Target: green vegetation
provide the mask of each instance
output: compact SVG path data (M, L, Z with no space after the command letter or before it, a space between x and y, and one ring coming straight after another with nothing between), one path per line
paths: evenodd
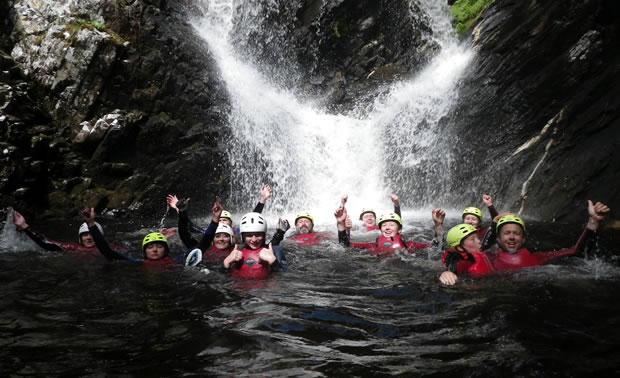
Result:
M481 14L494 0L457 0L450 8L452 16L454 17L456 31L459 37L465 34Z
M339 29L339 22L337 21L333 23L332 26L333 33L336 38L340 38L341 36Z
M101 31L105 31L105 24L99 21L93 20L87 20L79 18L77 18L76 21L77 24L83 27L91 27Z

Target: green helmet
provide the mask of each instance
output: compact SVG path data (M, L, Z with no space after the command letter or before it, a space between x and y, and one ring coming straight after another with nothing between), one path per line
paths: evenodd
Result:
M468 224L459 224L459 225L452 227L448 232L446 236L446 242L450 248L454 248L460 245L463 239L472 234L476 232L476 228Z
M481 222L482 218L482 214L481 210L475 207L468 207L463 211L462 215L462 219L465 215L469 214L474 215L478 217Z
M308 219L314 224L313 218L311 214L306 212L307 213L300 213L296 215L294 222L295 225L297 221L297 220L301 218L306 218Z
M360 220L362 220L364 214L367 213L372 213L375 217L376 219L376 213L371 209L369 209L363 208L360 214L359 219Z
M230 220L232 224L232 213L228 212L230 211L222 210L220 217L221 218L226 218Z
M519 217L510 213L499 218L497 222L496 231L499 233L501 227L506 224L511 223L518 224L522 228L524 233L526 232L526 228L524 223L522 219Z
M378 227L380 228L382 223L388 221L394 221L398 223L399 227L402 227L402 223L401 219L399 215L394 213L388 213L390 214L380 216L378 220Z
M168 249L168 245L166 237L161 233L159 232L153 232L155 233L150 233L145 236L142 243L142 250L144 251L145 248L147 244L154 242L160 242L165 244Z

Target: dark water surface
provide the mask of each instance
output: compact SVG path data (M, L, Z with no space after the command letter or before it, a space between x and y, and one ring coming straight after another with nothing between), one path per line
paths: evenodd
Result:
M0 249L0 370L4 376L229 376L252 375L279 376L587 376L620 373L620 270L608 250L605 259L568 258L559 263L484 279L465 278L453 288L442 287L437 278L442 269L434 253L376 257L329 242L319 247L296 247L284 242L291 268L262 281L238 280L218 272L178 267L168 271L148 271L140 264L124 262L111 263L93 255L44 252L6 227ZM105 230L109 240L137 244L144 230L130 223ZM568 245L575 242L580 229L566 225L544 242L562 244L564 234L570 234ZM428 240L431 228L416 222L408 226L410 240ZM46 234L57 230L66 241L75 237L59 231L60 225L47 225ZM557 226L540 224L538 228L547 232Z

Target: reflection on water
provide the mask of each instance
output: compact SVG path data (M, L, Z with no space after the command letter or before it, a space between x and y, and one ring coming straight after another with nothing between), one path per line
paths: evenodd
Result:
M81 255L44 253L34 248L16 251L4 248L0 254L0 308L0 370L7 375L81 376L85 375L134 376L226 375L309 376L500 376L580 376L617 372L620 361L620 306L616 296L620 289L619 268L606 262L573 258L552 265L484 279L464 278L457 287L445 288L436 281L441 268L435 255L376 257L329 242L319 247L297 247L285 244L291 268L262 281L244 281L231 278L214 270L209 274L181 268L165 272L146 271L137 263L107 263L101 258ZM422 240L431 230L420 223L409 227L411 239ZM110 238L124 237L117 232L110 232ZM361 240L372 236L353 235Z

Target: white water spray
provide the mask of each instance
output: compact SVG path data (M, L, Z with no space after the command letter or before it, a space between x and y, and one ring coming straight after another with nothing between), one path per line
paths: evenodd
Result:
M371 207L380 212L392 210L388 195L391 191L409 199L436 193L427 175L424 191L411 173L423 171L439 175L443 165L449 164L450 159L437 133L437 125L450 109L459 77L469 61L470 53L457 47L445 7L439 7L436 3L421 7L430 19L435 38L441 40L442 51L416 78L395 85L372 104L362 106L350 114L334 115L289 90L280 88L274 78L279 77L278 67L272 67L272 75L263 75L242 52L236 51L230 40L231 32L247 26L234 24L235 3L231 0L212 0L205 3L205 16L194 22L195 28L206 41L219 67L222 81L227 84L231 105L229 123L232 139L224 141L231 165L232 201L241 213L252 209L262 183L270 183L275 192L266 209L266 214L290 216L302 212L311 212L317 223L333 223L332 212L338 205L342 194L349 194L348 206L353 218L362 207ZM412 201L402 202L403 210L411 209ZM419 205L432 201L428 199L414 202Z

